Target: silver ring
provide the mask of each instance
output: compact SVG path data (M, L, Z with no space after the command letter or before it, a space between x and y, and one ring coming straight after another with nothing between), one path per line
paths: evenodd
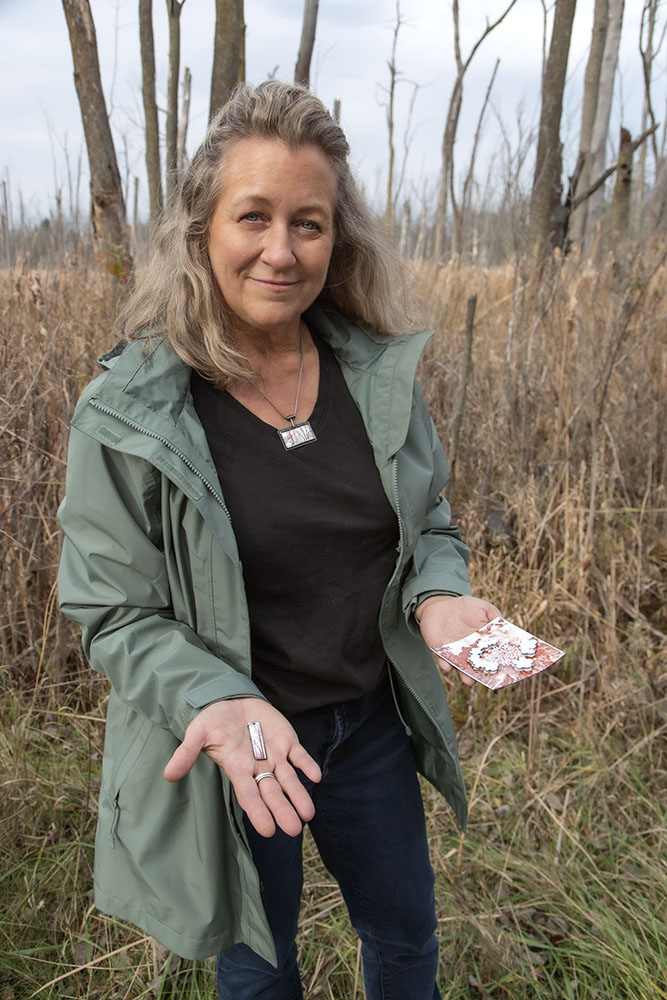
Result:
M270 772L266 771L268 772L263 772L255 776L254 780L259 784L264 778L271 777L275 777L274 772Z
M249 722L248 726L254 759L257 760L267 760L267 755L261 725L259 722Z

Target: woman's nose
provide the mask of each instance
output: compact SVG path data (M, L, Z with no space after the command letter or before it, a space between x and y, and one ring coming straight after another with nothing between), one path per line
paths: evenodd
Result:
M262 255L262 259L275 268L282 268L290 266L295 260L292 243L292 235L288 226L275 223L266 231Z

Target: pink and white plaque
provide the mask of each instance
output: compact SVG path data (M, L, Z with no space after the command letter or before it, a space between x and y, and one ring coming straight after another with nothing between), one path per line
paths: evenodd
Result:
M564 652L524 630L502 617L497 617L474 632L455 642L432 647L434 653L465 674L491 689L499 689L533 676L554 664L564 657Z

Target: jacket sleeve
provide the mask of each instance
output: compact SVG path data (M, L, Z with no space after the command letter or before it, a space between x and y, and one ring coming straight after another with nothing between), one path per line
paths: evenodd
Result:
M263 697L248 676L216 656L189 625L175 619L169 585L160 514L161 475L148 461L110 449L73 427L70 438L65 497L59 509L59 520L64 536L58 581L61 611L81 626L84 652L91 666L108 676L118 696L155 723L172 731L180 740L196 712L213 701L246 696Z
M418 385L415 385L413 420L417 422L416 430L411 431L418 445L420 463L430 465L431 477L427 492L425 512L411 562L403 584L402 599L404 615L410 625L415 608L426 598L436 594L469 595L471 591L467 569L469 550L462 540L459 527L451 523L450 505L441 493L448 480L448 469L444 453L435 428Z

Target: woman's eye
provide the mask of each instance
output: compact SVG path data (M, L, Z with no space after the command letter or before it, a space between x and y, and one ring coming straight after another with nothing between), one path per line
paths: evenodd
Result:
M249 212L243 215L243 220L252 222L259 221L261 215L257 212Z
M319 226L314 221L310 220L303 220L300 222L300 226L308 231L319 231Z

